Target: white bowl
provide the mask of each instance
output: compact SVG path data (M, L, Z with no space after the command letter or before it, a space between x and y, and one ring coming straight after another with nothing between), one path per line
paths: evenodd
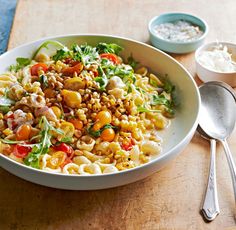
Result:
M24 45L9 51L0 57L0 73L4 72L10 64L14 63L17 57L31 57L32 54L41 43L46 40L57 40L69 46L74 43L86 43L94 45L100 42L116 43L124 47L124 51L120 54L126 59L132 53L133 57L145 66L149 67L154 72L163 74L168 74L169 79L175 86L180 104L177 109L176 116L173 120L170 128L159 133L164 137L163 151L156 159L139 167L111 174L84 176L57 174L43 171L26 166L16 162L5 156L0 153L0 166L15 175L29 181L46 186L57 188L73 190L89 190L109 188L127 184L144 178L156 172L183 150L185 146L189 143L194 133L197 126L197 118L199 113L200 101L200 97L198 89L193 79L186 69L170 56L159 50L143 43L124 38L104 35L68 35L46 38Z
M226 83L232 86L232 87L236 87L236 71L234 72L227 73L223 72L219 72L211 70L205 67L201 64L199 63L198 58L201 52L202 53L204 51L212 50L213 47L219 44L223 44L222 45L227 47L229 52L231 53L234 60L236 59L236 44L225 42L213 42L204 45L198 48L195 54L196 70L198 76L203 82L214 81L221 81Z

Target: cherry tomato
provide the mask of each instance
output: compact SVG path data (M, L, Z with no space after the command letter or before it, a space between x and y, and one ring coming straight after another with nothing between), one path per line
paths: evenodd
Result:
M58 152L54 152L48 162L49 166L50 167L54 169L59 167L63 164L67 157L66 153L62 151L56 151Z
M100 57L104 59L108 59L109 60L115 64L120 64L120 61L118 57L117 56L117 55L109 53L102 53L104 54L100 54Z
M103 124L102 123L98 121L99 122L97 122L94 124L92 129L95 131L96 131L100 130L103 126Z
M109 129L104 129L101 134L101 136L102 140L110 142L113 141L114 137L115 137L115 133L113 129L111 128L107 128Z
M98 121L103 125L111 123L112 119L110 112L106 111L100 111L96 116L95 118L97 122Z
M32 129L31 125L27 124L24 124L22 125L17 129L16 134L16 139L20 141L23 140L28 140L30 136L31 130Z
M69 122L70 122L74 125L75 129L81 130L83 127L83 122L80 120L75 118L71 118L70 120L69 118Z
M38 73L39 70L44 70L42 71L47 72L48 68L46 64L42 63L38 63L34 65L31 67L31 75L36 75L37 77Z
M15 145L13 151L13 153L16 157L21 158L25 158L32 150L32 148L27 146Z
M65 152L69 158L70 157L72 156L74 151L72 147L64 143L60 143L59 145L52 147L55 149L53 150Z
M83 65L80 61L79 63L74 63L73 66L62 69L62 73L65 75L69 75L70 76L74 74L76 72L78 75L83 69Z
M121 146L122 148L123 149L127 151L130 151L133 147L133 146L135 143L133 139L131 137L130 141L126 142L123 142Z

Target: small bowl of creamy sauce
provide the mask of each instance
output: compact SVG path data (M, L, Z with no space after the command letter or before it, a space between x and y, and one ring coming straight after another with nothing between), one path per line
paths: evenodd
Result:
M165 40L167 40L177 42L187 42L196 40L200 38L203 34L203 32L198 25L195 25L190 22L183 20L178 20L176 21L163 23L159 24L154 27L154 32L155 30L156 35Z
M157 16L150 20L148 27L149 30L150 40L153 46L167 52L172 53L188 53L194 51L203 44L205 38L208 32L208 26L206 22L198 17L189 14L183 13L168 13Z
M232 43L224 42L213 42L204 45L198 48L195 54L196 70L198 76L203 82L212 81L221 81L226 83L232 86L232 87L236 87L236 44Z

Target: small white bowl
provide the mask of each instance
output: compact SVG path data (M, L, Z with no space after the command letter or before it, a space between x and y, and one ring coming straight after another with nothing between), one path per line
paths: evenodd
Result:
M236 44L225 42L213 42L204 45L198 48L195 54L196 67L196 71L198 76L203 82L214 81L222 81L232 86L232 87L236 87L236 71L232 72L222 72L214 71L205 67L200 63L199 62L198 58L201 52L202 53L204 51L208 51L212 49L215 46L219 44L220 44L227 47L228 48L228 52L231 53L234 60L236 59Z

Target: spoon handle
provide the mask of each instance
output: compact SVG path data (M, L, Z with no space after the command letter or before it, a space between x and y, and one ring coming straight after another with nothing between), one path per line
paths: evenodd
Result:
M209 221L210 221L214 220L216 216L220 213L218 199L217 191L216 176L216 165L215 160L216 146L216 142L214 139L210 139L211 148L211 152L210 167L209 169L208 182L205 197L202 209L202 212L205 218Z
M236 167L230 150L228 144L226 140L224 139L225 140L221 140L221 142L224 148L227 159L231 174L232 182L234 190L234 194L235 200L236 202Z

